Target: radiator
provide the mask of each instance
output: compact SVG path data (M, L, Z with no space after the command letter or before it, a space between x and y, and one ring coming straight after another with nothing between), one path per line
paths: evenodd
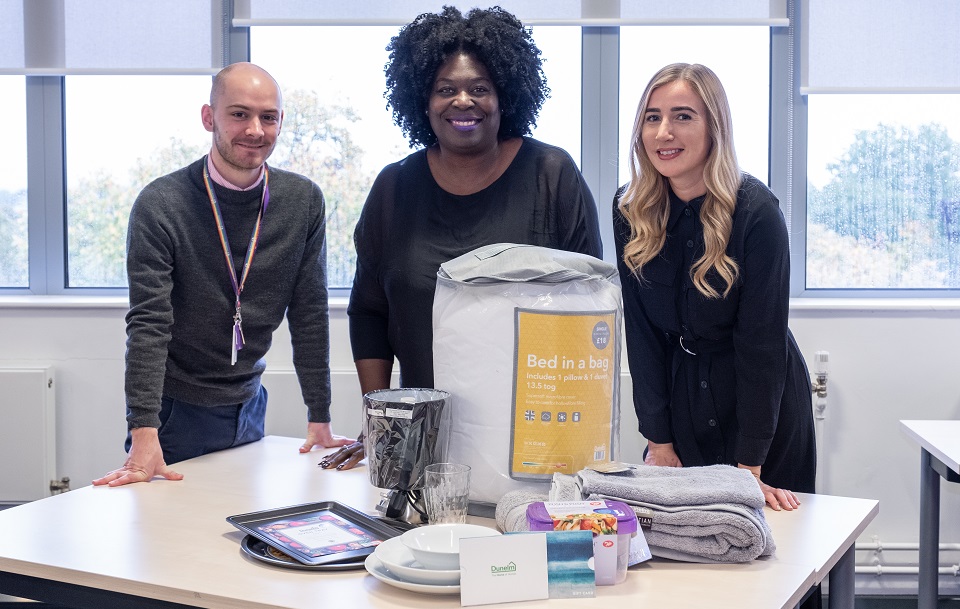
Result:
M51 494L51 483L56 480L56 461L55 390L53 368L40 366L0 368L0 465L0 503L20 503L43 498Z

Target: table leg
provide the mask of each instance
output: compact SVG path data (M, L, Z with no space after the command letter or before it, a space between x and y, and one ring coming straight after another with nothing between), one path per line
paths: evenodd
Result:
M940 492L940 476L932 466L932 455L925 449L921 449L920 498L920 515L918 593L918 609L936 609L939 591L938 587Z
M854 609L855 603L855 547L852 543L829 572L829 584L828 605L829 609Z

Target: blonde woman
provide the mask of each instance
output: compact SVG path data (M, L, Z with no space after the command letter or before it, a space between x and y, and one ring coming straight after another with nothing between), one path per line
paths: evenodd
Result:
M734 149L729 105L721 83L711 70L699 64L672 64L661 69L647 85L639 104L632 135L631 180L616 195L613 212L618 261L623 287L627 347L640 433L648 440L645 463L663 466L735 465L752 471L771 508L793 510L800 504L794 492L815 492L816 454L809 376L802 355L787 326L789 294L789 254L787 229L776 197L761 181L739 170Z

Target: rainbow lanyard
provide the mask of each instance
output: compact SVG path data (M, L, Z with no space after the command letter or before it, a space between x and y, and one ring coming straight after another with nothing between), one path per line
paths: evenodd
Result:
M235 311L231 342L231 365L236 365L238 352L245 344L242 328L241 306L240 297L250 270L259 239L262 219L270 198L268 182L269 176L268 168L264 165L264 183L261 204L256 223L248 246L243 269L239 282L225 228L221 211L212 186L207 165L206 157L203 162L203 179L211 205L231 282L235 295Z

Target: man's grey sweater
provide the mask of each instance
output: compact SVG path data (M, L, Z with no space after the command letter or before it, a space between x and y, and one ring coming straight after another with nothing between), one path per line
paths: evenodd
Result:
M127 342L125 384L129 427L158 427L161 395L199 405L224 405L245 402L257 393L273 333L286 314L293 345L293 360L311 422L330 422L328 305L325 275L325 206L321 190L304 176L269 168L269 202L262 221L259 243L241 297L244 345L234 366L230 362L235 297L201 171L207 157L154 181L142 191L132 207L127 236L127 263L130 305L127 321ZM240 276L259 208L263 184L252 191L236 191L214 185L237 272Z

